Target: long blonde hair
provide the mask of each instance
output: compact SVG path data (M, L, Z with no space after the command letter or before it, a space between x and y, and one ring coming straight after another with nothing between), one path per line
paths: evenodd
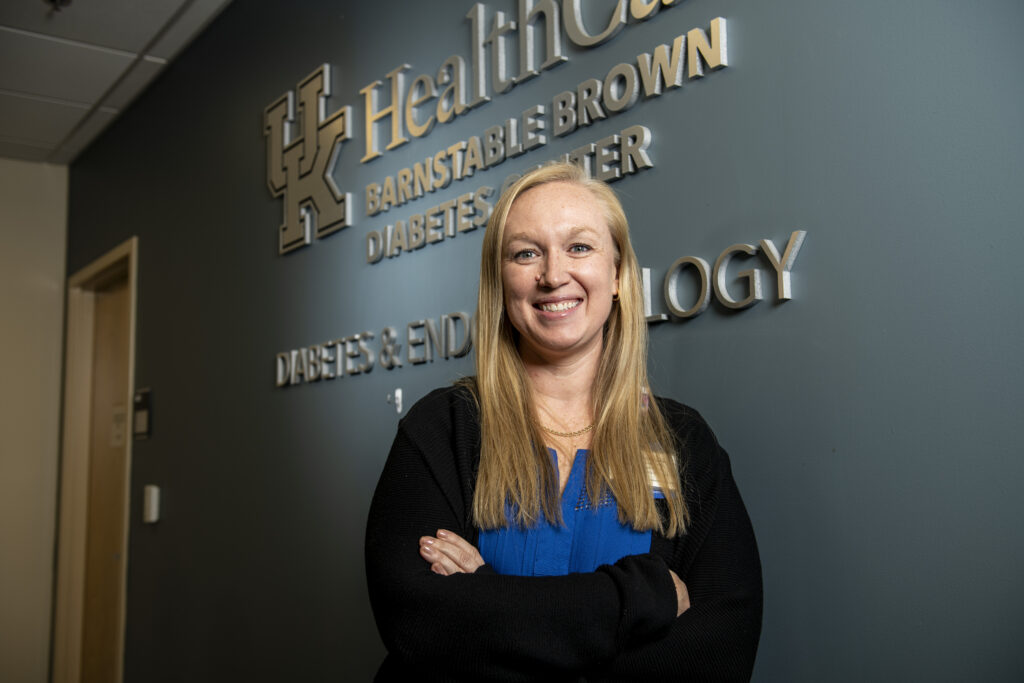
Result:
M517 332L505 314L502 274L502 254L505 224L512 204L526 190L547 183L561 181L575 183L590 191L601 205L618 252L619 296L606 323L603 348L593 391L595 424L587 468L587 491L592 501L600 501L605 491L611 492L618 504L620 520L639 530L655 529L670 537L683 533L689 518L675 458L675 442L655 401L651 400L646 368L647 352L647 325L644 317L639 267L630 242L627 219L615 193L602 182L588 178L583 170L574 164L556 163L531 171L510 186L495 205L483 239L477 313L475 323L476 379L472 386L480 408L481 434L480 463L473 503L474 522L483 529L507 526L506 504L515 511L515 524L527 526L544 517L554 524L561 523L558 476L544 447L545 439L536 420L532 393L517 347ZM667 519L661 519L652 495L652 482L658 481L665 495L668 511Z

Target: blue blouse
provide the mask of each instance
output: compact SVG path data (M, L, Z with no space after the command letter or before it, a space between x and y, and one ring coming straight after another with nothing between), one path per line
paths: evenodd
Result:
M607 491L596 505L589 498L586 488L585 466L589 450L579 449L576 454L561 500L562 526L554 526L545 517L530 528L522 528L511 522L507 527L480 531L478 545L482 558L500 574L526 576L549 576L592 571L604 564L611 564L625 556L650 552L652 531L636 531L630 525L619 523L617 503ZM549 450L557 468L557 455L554 450ZM662 497L657 490L654 497ZM509 510L510 521L513 513Z

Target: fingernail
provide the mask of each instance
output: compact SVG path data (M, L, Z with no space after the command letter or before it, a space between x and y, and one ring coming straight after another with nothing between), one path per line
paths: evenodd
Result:
M429 546L435 543L435 539L428 537L425 538L421 540L421 544L422 543Z
M428 546L423 548L422 547L422 552L424 555L431 556L434 554L434 549Z
M440 538L445 538L448 536L448 532L444 530L438 530L437 535Z

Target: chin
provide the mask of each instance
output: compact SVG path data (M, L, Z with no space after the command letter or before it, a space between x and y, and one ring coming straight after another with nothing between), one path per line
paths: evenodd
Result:
M527 340L521 337L521 346L527 347L534 353L542 356L547 355L557 355L562 356L577 353L585 353L592 345L582 338L551 338Z

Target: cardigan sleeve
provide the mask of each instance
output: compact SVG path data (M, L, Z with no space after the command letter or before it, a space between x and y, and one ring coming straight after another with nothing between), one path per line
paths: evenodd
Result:
M626 649L610 665L588 680L699 681L750 681L761 628L762 604L761 567L752 527L732 475L728 457L702 418L694 410L673 402L662 402L666 414L675 426L680 448L686 459L687 502L692 516L687 535L673 541L656 537L652 550L664 555L688 588L692 606L674 622L666 635Z
M436 424L427 430L411 429L409 423L401 424L371 503L366 538L366 567L370 599L377 625L390 655L377 679L391 680L414 670L419 680L563 680L576 678L583 671L610 660L630 646L663 636L675 619L675 593L665 560L653 554L631 556L593 572L554 577L503 576L487 571L443 577L433 573L418 553L418 539L445 527L471 540L476 534L468 520L466 496L469 490L459 484L470 474L459 469L464 459L425 452L448 447L431 440L430 433L451 434L443 416L418 416L417 420L436 417Z

